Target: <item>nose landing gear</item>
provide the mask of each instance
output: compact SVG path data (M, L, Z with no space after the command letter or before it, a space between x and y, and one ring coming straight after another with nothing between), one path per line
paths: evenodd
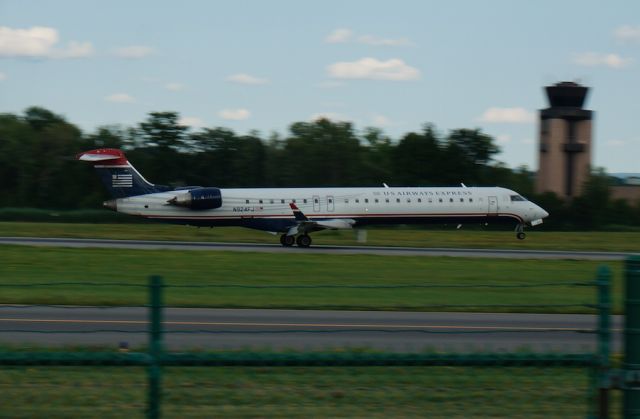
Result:
M524 232L524 225L522 224L518 224L516 227L516 236L518 240L523 240L526 238L526 234Z

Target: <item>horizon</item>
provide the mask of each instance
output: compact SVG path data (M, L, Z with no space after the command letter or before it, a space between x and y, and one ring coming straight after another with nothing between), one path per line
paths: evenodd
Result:
M286 0L270 4L248 1L240 4L194 1L181 6L145 0L131 4L121 1L97 4L73 0L60 2L4 0L0 6L0 112L20 114L29 106L43 106L89 133L104 125L136 126L149 112L173 110L181 114L181 123L193 127L225 127L242 136L254 129L265 135L275 132L286 136L289 124L324 116L334 121L351 121L358 132L372 125L396 141L408 132L420 131L425 123L433 123L441 136L457 128L479 129L494 138L502 151L495 159L514 169L523 165L537 171L538 111L548 106L543 87L562 81L576 81L590 88L585 107L594 111L593 167L603 167L608 173L634 173L639 171L640 133L635 123L640 107L629 88L640 85L640 20L640 3L617 2L612 6L593 1L514 4L505 0L494 0L480 4L457 1L443 5L429 2L405 1L394 5L379 1L325 2L321 8Z

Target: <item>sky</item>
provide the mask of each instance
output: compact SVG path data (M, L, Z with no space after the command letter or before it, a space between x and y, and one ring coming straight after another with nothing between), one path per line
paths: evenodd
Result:
M152 111L179 111L182 123L193 128L222 126L242 134L257 129L265 138L273 132L286 136L290 123L322 117L353 122L358 130L376 126L395 139L432 122L443 135L456 128L478 128L495 137L502 150L496 159L513 168L524 165L537 170L538 110L548 106L543 86L562 81L576 81L591 88L585 107L595 111L593 164L611 173L640 171L640 1L495 1L360 0L184 1L70 1L0 0L0 113L20 113L30 106L44 106L90 133L103 124L137 125Z

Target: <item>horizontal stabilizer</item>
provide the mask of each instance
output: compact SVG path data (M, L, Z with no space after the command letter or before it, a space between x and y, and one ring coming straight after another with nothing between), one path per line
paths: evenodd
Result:
M94 163L109 162L106 164L113 165L125 165L128 163L126 158L124 154L121 150L115 149L97 149L77 154L76 157L77 160L90 162Z

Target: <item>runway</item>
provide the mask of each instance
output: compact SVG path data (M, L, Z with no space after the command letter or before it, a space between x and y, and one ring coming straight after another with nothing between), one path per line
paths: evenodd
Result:
M360 311L269 310L179 308L169 308L165 310L164 324L167 349L173 350L198 349L234 350L243 349L274 349L317 350L341 348L367 348L397 352L412 352L431 349L462 352L483 350L500 351L511 351L520 349L573 352L594 351L596 347L596 316L588 315L457 313L443 313ZM0 305L0 343L21 347L35 345L44 346L97 345L117 348L123 341L132 348L147 344L147 309L143 307L60 307ZM614 316L613 351L620 350L622 316Z
M0 237L0 244L39 246L94 248L152 249L253 252L277 253L334 254L341 255L358 254L404 256L437 256L460 257L524 259L562 259L585 260L622 260L632 254L621 252L604 252L532 250L494 249L436 248L400 247L384 246L329 246L321 245L308 248L286 247L276 244L225 243L215 242L154 241L142 240L73 239L67 238L14 237Z

